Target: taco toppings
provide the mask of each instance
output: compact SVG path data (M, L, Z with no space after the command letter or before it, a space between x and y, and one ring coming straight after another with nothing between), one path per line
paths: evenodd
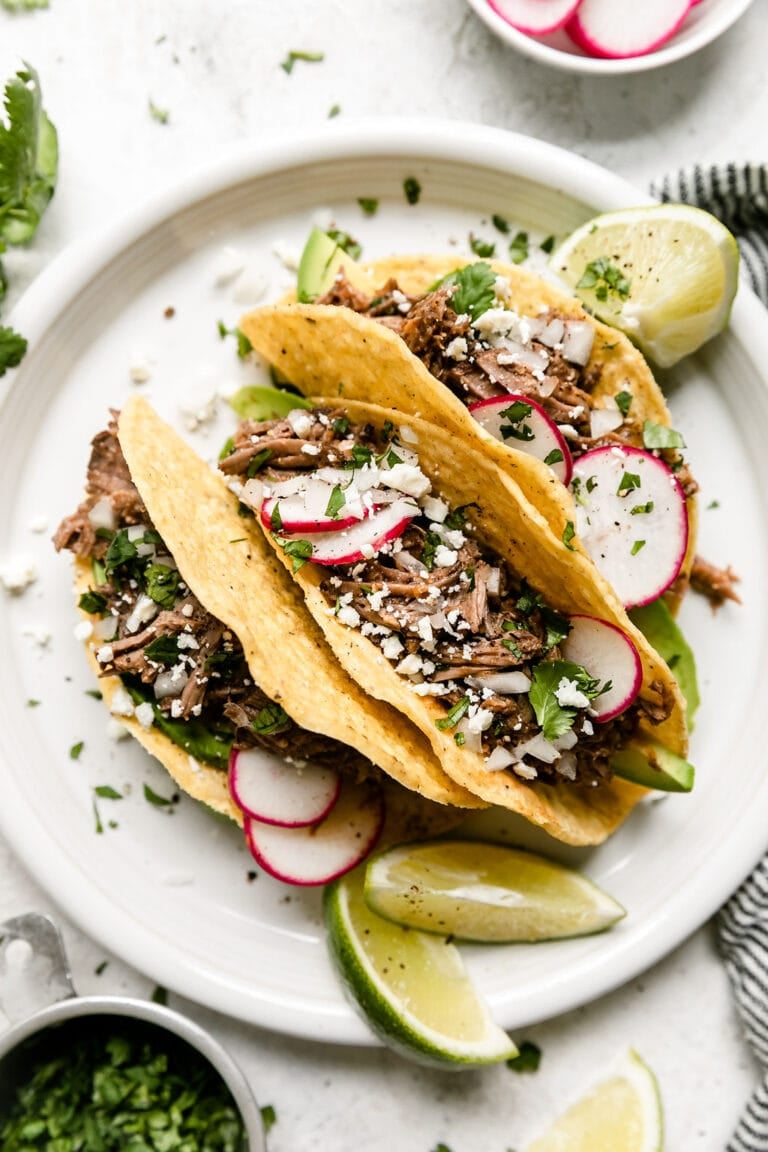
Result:
M472 506L456 507L444 499L421 468L407 425L355 423L343 410L325 407L292 411L285 419L242 422L219 468L232 479L242 501L252 508L296 573L308 561L323 568L321 588L328 615L369 639L414 694L440 705L434 724L461 749L481 755L487 773L510 772L523 782L597 784L611 777L611 755L634 734L642 717L655 723L667 718L673 705L661 692L653 705L638 697L641 684L640 662L631 639L612 625L582 616L573 620L551 606L508 561L483 542L474 531Z

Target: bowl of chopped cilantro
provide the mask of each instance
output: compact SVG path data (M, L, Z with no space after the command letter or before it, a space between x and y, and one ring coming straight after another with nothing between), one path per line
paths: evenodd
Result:
M34 1152L38 1149L141 1150L145 1152L265 1152L261 1112L242 1073L226 1051L204 1030L182 1015L157 1003L120 997L72 997L44 1008L0 1037L0 1147L6 1152Z

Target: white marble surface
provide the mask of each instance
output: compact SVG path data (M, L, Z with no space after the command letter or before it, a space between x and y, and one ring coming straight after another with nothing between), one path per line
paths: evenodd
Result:
M768 100L764 68L768 9L761 0L718 42L676 67L624 79L578 79L534 65L495 41L460 0L285 1L275 6L244 0L133 0L50 0L49 10L13 16L0 10L0 79L25 58L40 71L49 113L59 128L62 155L59 188L33 248L6 260L14 298L59 250L162 186L193 170L237 140L264 141L288 131L319 128L337 103L343 116L426 115L477 121L522 131L576 150L644 186L659 172L696 161L761 160ZM659 1075L666 1110L668 1150L708 1151L722 1148L756 1076L732 1009L727 982L708 926L642 979L586 1008L527 1031L545 1051L538 1074L519 1078L503 1068L456 1077L417 1069L380 1050L340 1049L292 1040L244 1027L171 996L171 1002L205 1024L230 1047L250 1077L260 1102L274 1104L279 1119L270 1136L271 1152L314 1149L428 1152L441 1140L455 1152L497 1152L521 1148L564 1103L592 1080L617 1052L632 1044ZM102 975L95 973L105 953L60 916L78 990L148 994L150 982L112 957ZM49 900L0 842L0 919L34 908L57 913ZM278 67L289 48L325 52L322 64L298 63L290 77ZM157 124L148 113L148 99L170 112L168 125Z

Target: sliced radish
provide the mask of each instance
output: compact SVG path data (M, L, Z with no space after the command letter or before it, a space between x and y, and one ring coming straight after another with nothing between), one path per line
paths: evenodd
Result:
M621 629L606 621L583 615L576 615L569 618L571 630L560 646L565 659L582 666L591 677L611 684L610 688L592 701L591 708L597 722L606 722L626 710L639 693L642 682L642 665L635 644Z
M358 523L369 516L372 510L364 506L360 508L362 515L348 515L335 518L324 515L329 503L326 499L324 512L312 514L303 498L297 495L280 499L272 497L264 501L260 509L260 519L267 529L273 528L272 519L276 505L279 510L280 531L290 534L301 532L326 532L342 530ZM333 489L329 489L328 500Z
M414 501L399 499L376 511L369 517L344 530L332 532L306 533L300 538L312 545L311 561L324 566L352 564L371 557L386 543L402 535L410 522L421 511Z
M576 527L583 543L597 567L611 584L626 607L637 607L657 599L676 579L687 550L689 525L685 497L677 478L662 461L648 452L632 447L606 446L586 453L575 461L571 486L576 502Z
M246 816L244 823L247 844L256 861L271 875L280 880L299 886L312 886L324 884L352 869L370 853L380 835L384 820L384 803L380 789L370 785L354 785L345 782L337 801L325 819L309 827L295 828L279 827L254 820Z
M559 429L537 402L526 396L518 394L508 394L475 402L469 406L469 411L482 427L494 437L508 446L531 455L549 465L558 479L565 484L569 484L572 468L571 454ZM516 420L504 415L516 404L524 404L531 410Z
M566 30L573 41L590 54L607 58L626 58L647 54L661 47L681 26L691 6L691 0L587 0L582 0L577 10L567 24Z
M288 763L259 749L239 750L233 748L229 763L229 790L235 802L247 816L264 823L292 828L316 824L328 814L338 798L341 782L338 771L309 763L303 767Z
M578 7L580 0L489 0L490 5L502 18L520 31L530 35L541 35L556 31L565 25Z

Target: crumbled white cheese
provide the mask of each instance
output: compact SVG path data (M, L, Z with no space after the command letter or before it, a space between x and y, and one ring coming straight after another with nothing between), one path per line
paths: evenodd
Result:
M435 550L434 559L434 563L436 567L443 567L448 568L453 566L456 562L459 554L453 549L448 548L443 544L439 544Z
M39 516L30 521L29 526L30 531L37 534L42 534L48 530L48 522L47 518L43 516Z
M515 312L502 308L492 308L487 310L473 322L475 329L483 334L494 335L503 335L518 328L519 318Z
M188 618L193 615L194 609L192 604L187 603L181 607L181 614Z
M142 728L149 730L152 726L154 718L154 711L151 703L147 702L141 702L135 709L135 716Z
M364 543L360 545L360 551L363 556L367 559L372 559L375 554L375 550L372 544L368 543Z
M321 450L319 445L307 443L302 445L301 450L302 453L309 456L315 456L319 455Z
M360 616L356 609L349 605L339 607L339 609L336 615L339 621L349 627L355 628L359 626L360 622Z
M369 604L374 611L380 611L383 605L383 601L389 595L389 587L384 583L379 591L374 592L369 595Z
M416 694L420 696L440 696L448 694L452 689L448 684L440 683L435 683L423 682L410 685L411 690Z
M232 246L223 246L215 255L213 266L213 282L216 287L225 287L233 283L241 274L245 264L242 254Z
M17 556L0 566L0 581L7 591L14 595L20 595L33 583L37 580L38 576L37 568L30 558L25 556Z
M495 297L502 302L507 300L511 293L511 285L509 279L504 276L499 275L495 277L494 291Z
M589 719L584 719L582 725L582 733L587 736L590 736L594 734L594 727L592 723Z
M216 416L219 396L217 389L206 392L188 396L178 407L186 428L191 432L195 432L202 426L214 420Z
M461 362L467 360L468 348L467 340L463 337L457 336L449 342L445 349L445 355L454 360Z
M89 620L82 620L74 627L73 632L75 639L79 641L85 641L90 638L93 632L93 623Z
M466 726L470 732L481 733L487 730L490 726L493 720L493 711L479 707L467 717Z
M576 428L570 424L558 424L557 426L561 434L567 439L578 439L579 434Z
M434 638L432 626L429 618L425 616L419 619L417 625L417 630L426 648L431 651L430 645L434 646Z
M554 693L556 699L560 707L566 707L585 708L589 706L589 699L578 687L576 682L564 677L562 677Z
M151 376L151 365L147 358L136 355L131 357L128 369L129 378L133 384L140 385L148 382Z
M404 650L404 646L396 635L388 635L381 644L381 649L383 654L387 659L392 660L397 659L401 652Z
M405 463L397 463L393 467L382 472L381 477L382 484L418 499L428 494L431 489L431 483L418 466Z
M288 414L286 418L294 433L298 437L302 438L306 437L311 430L313 423L313 419L307 410L299 408L291 410Z
M172 718L177 719L182 717L184 705L180 699L177 698L172 700L170 712Z
M426 496L421 501L421 506L426 516L432 521L439 525L443 523L449 511L449 506L446 502L439 498L430 496Z
M112 715L128 717L133 716L135 712L135 708L132 699L124 686L121 683L116 689L110 702L109 708Z
M399 674L409 676L417 675L421 672L422 658L415 653L410 653L397 665L396 670Z
M98 663L103 664L111 663L113 659L113 649L111 644L104 644L97 649L95 654Z
M274 254L288 271L297 271L300 263L301 253L297 246L282 239L279 239L273 243L272 250Z
M178 635L177 640L179 650L196 650L199 648L199 644L193 635L192 635L185 632Z

